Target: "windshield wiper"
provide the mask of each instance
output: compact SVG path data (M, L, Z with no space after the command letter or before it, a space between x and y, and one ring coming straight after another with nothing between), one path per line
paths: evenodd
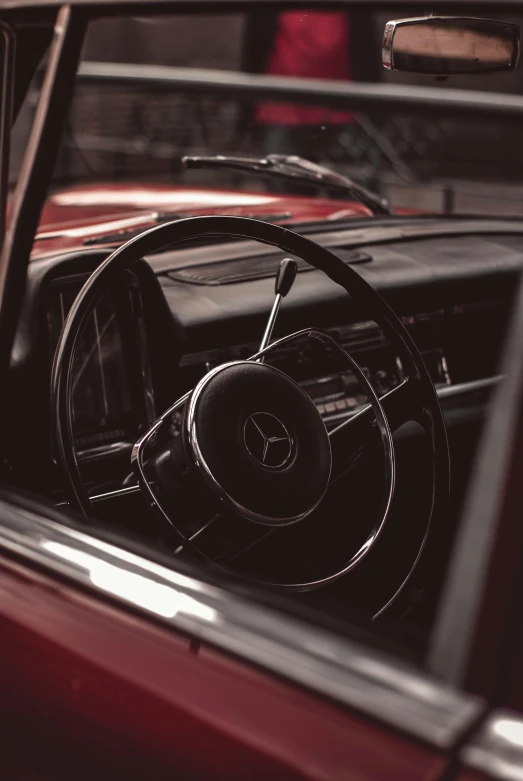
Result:
M351 179L301 157L271 154L264 158L248 158L229 156L186 156L182 158L182 163L188 168L226 168L246 173L254 173L265 176L276 177L304 185L319 187L326 187L336 191L353 200L357 200L366 206L376 215L394 215L394 211L384 199Z

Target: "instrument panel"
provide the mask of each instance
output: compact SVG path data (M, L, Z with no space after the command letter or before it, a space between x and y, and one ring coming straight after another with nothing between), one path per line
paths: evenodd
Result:
M148 364L146 338L143 322L140 290L134 275L129 272L111 286L102 297L85 327L77 349L73 371L72 417L75 442L78 452L135 442L142 424L151 422L155 419L154 396ZM50 355L54 356L60 333L70 308L85 280L85 274L54 281L50 288L47 309Z

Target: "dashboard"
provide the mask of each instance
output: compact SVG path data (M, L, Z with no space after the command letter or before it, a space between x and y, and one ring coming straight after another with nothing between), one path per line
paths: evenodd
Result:
M133 444L146 424L154 422L156 410L140 287L134 275L128 274L103 295L80 340L73 372L73 428L80 459L94 452L102 453ZM492 348L501 336L500 328L504 311L498 301L483 301L472 304L455 305L445 310L403 316L402 321L418 346L436 388L454 388L496 374L496 353ZM303 338L279 348L267 361L292 376L313 400L328 427L336 424L368 403L368 398L354 376L340 361L338 350L314 340ZM404 379L402 366L380 329L371 320L325 329L359 364L379 394L386 394ZM177 394L181 395L192 389L209 370L226 362L248 358L257 352L259 344L251 342L225 348L194 352L182 356L177 377ZM47 305L49 355L53 356L67 314L86 277L77 274L71 278L60 278L51 284ZM484 349L464 350L472 340Z
M243 245L214 245L165 253L139 262L103 295L81 338L74 368L73 429L82 473L91 493L110 491L131 481L130 456L131 446L152 421L216 365L255 354L272 304L272 277L206 284L186 280L178 267L190 262L222 262L226 254L244 252ZM480 405L484 405L498 373L499 354L517 276L523 262L523 241L518 235L489 237L463 236L448 241L438 238L363 247L371 260L358 268L401 315L404 323L419 348L444 405L456 407L457 398L465 418L481 391ZM88 275L107 257L107 250L88 249L68 255L34 261L30 267L22 324L16 339L12 365L12 431L11 468L13 480L25 485L30 472L35 490L60 499L64 482L56 464L49 406L49 387L52 362L59 335L72 302ZM380 329L355 308L345 294L320 273L300 273L281 313L275 338L311 326L323 327L354 357L380 393L386 393L402 380L402 367ZM324 347L302 340L282 347L271 361L292 376L312 398L329 429L368 402L352 375ZM496 249L497 255L491 263L486 256Z

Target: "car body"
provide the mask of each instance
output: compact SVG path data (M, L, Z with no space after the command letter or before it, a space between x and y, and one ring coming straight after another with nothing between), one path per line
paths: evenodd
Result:
M135 187L119 184L109 185L102 183L66 188L51 195L45 204L32 257L36 258L45 254L79 248L87 237L102 240L107 234L141 225L145 229L156 224L155 214L175 211L194 215L214 213L219 214L227 213L242 216L252 215L254 209L257 216L280 217L284 223L286 214L292 214L296 223L367 216L370 210L360 204L332 199L308 199L298 196L293 197L263 193L239 193L206 189L194 190L179 188L175 190L167 185L145 186L139 182ZM105 242L105 246L110 246L111 242Z
M519 217L428 214L422 207L378 215L352 197L285 194L247 188L105 180L48 188L72 91L86 24L91 17L187 12L208 13L212 3L58 3L8 1L0 4L4 60L1 122L3 244L0 262L0 358L3 443L0 500L0 776L21 781L65 781L88 778L164 779L377 779L517 779L523 776L523 689L521 681L521 512L523 308L519 279L523 258L523 223ZM171 422L176 440L178 402L230 364L269 371L258 349L273 300L272 286L288 233L290 246L314 247L331 278L302 264L279 320L277 336L299 331L307 344L299 349L282 340L282 367L297 362L296 388L306 392L326 433L335 432L349 420L364 421L370 405L393 420L398 411L386 405L409 370L371 322L363 302L399 336L394 348L421 351L426 378L432 401L420 417L439 456L437 467L430 467L433 451L421 448L419 430L394 437L398 460L391 534L379 531L376 565L339 572L320 589L259 585L250 575L185 551L189 527L176 546L158 511L161 502L138 485L140 443ZM464 106L473 116L523 117L519 96L438 95L416 87L392 89L323 84L334 106L351 96L371 108L394 99L428 112ZM15 188L8 199L6 166L11 121L44 50L48 56L34 121ZM350 532L365 509L372 510L384 476L377 470L347 491L342 478L322 522L340 513ZM367 370L352 368L362 384L373 381L366 400L316 348L335 338ZM219 89L275 95L275 78L255 76L211 80ZM279 98L318 101L318 86L287 79ZM119 257L145 246L109 291L103 275ZM269 548L270 567L293 566L301 550L289 536L281 559ZM196 492L169 497L189 515L205 494L202 483ZM97 299L75 332L88 285L98 285ZM442 420L449 437L453 482L449 501L446 440L434 436ZM308 561L320 559L322 531L306 538ZM72 477L77 471L92 507L87 514ZM350 308L340 278L356 285ZM421 527L428 500L436 527ZM383 442L390 442L395 424L382 421ZM67 339L85 355L73 381L76 357ZM204 76L192 73L191 89L203 90ZM70 412L58 404L63 382ZM225 6L248 11L251 4L243 0ZM69 434L78 453L71 458L65 444ZM286 437L262 435L267 447ZM179 490L168 463L168 487ZM232 533L245 543L243 526ZM206 227L195 238L190 225ZM366 466L356 452L354 469Z

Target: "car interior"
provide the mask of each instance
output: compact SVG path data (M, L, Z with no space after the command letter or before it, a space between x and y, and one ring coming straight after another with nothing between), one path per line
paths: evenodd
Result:
M523 259L523 225L516 214L441 213L412 207L394 210L368 180L358 185L329 159L307 167L292 161L229 148L230 161L215 162L224 149L200 141L183 147L175 170L162 160L152 174L139 154L122 164L122 183L131 190L150 180L202 191L201 206L157 214L152 225L81 234L63 222L37 235L11 360L9 458L3 469L11 485L43 498L81 528L91 529L188 572L195 571L332 622L368 628L416 659L428 644L490 404L501 383L503 348ZM379 23L391 43L386 68L434 85L437 79L493 79L514 79L520 40L517 26L497 20L488 31L493 53L487 64L476 63L442 43L437 57L422 50L424 27L408 37L412 24L392 24L380 13ZM76 101L48 202L67 204L67 166L76 189L84 176L89 185L75 196L87 219L99 196L109 199L119 154L94 148L76 127L83 115ZM249 193L292 198L298 204L335 198L341 212L337 218L293 218L283 203L260 211L250 206ZM237 193L241 209L222 209L210 197L208 214L204 188ZM428 31L445 41L464 28L455 23L432 30L427 18ZM345 216L342 201L367 204L359 215ZM89 31L83 61L92 61L96 35ZM481 24L468 24L467 36L487 36ZM91 23L100 36L114 20ZM64 237L73 242L53 251L52 241ZM269 159L261 175L251 158ZM381 68L380 40L374 51Z

